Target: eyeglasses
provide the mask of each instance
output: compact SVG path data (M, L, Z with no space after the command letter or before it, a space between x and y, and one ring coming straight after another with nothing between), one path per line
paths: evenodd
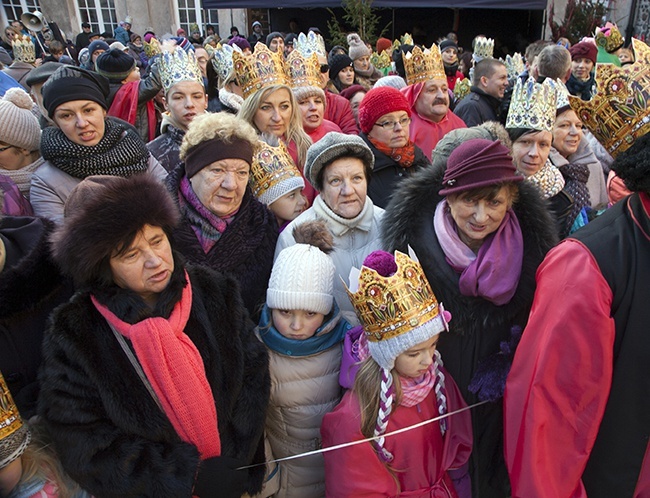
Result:
M398 124L403 128L407 126L411 121L411 117L405 117L397 121L386 121L382 123L377 123L373 126L378 126L386 130L395 129Z
M329 71L329 65L327 64L321 64L320 67L320 71L321 73L325 73Z
M0 152L3 152L9 149L15 147L12 145L7 145L9 146L2 147L0 148Z

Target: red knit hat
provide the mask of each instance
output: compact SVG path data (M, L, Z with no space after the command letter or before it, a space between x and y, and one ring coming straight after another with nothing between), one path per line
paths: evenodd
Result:
M472 139L461 144L448 157L446 170L443 179L443 188L438 193L445 196L504 182L516 182L524 180L523 176L516 174L516 168L508 149L498 141L493 141L485 139Z
M377 39L376 46L376 50L379 55L383 51L388 50L391 48L392 44L391 40L381 37Z
M378 87L370 90L364 97L359 106L358 113L358 118L362 133L368 134L377 121L382 116L389 113L399 111L406 111L409 117L411 116L411 110L407 100L400 91L392 87Z
M572 60L579 58L586 58L590 60L596 65L597 53L597 47L595 43L584 41L586 42L580 42L570 47L569 50Z

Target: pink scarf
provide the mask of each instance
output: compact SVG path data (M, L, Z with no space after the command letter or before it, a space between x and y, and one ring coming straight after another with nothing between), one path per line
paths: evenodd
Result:
M517 217L512 210L508 210L498 229L487 237L476 254L461 240L457 232L455 223L448 209L446 200L443 199L437 206L434 217L434 227L437 237L449 264L460 274L459 287L462 295L482 297L498 306L507 304L513 297L519 282L523 260L523 238Z
M196 446L203 459L221 455L221 446L215 402L211 389L206 377L203 361L195 345L184 332L190 313L192 302L192 293L189 276L185 273L188 284L183 290L181 299L177 302L168 319L159 317L149 318L132 325L122 321L108 309L91 296L92 302L105 319L121 334L132 342L138 360L146 376L158 397L167 416L181 439Z
M412 407L422 402L429 394L434 385L435 379L435 368L436 364L434 360L429 366L428 370L420 377L414 378L399 376L402 390L402 396L399 404L406 407Z

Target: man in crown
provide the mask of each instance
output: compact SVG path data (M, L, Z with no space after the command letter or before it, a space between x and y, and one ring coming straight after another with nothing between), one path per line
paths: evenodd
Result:
M402 54L406 76L407 86L400 90L406 98L412 111L409 133L411 141L421 148L430 161L433 150L440 139L451 130L466 127L462 119L453 114L449 109L450 99L447 79L439 47L433 43L432 48L423 50L416 46L411 53Z
M596 80L603 92L586 102L570 97L571 106L615 158L612 167L632 193L551 251L537 271L537 288L529 320L516 353L505 391L505 454L511 481L513 497L650 497L650 447L647 440L650 423L650 336L647 331L650 320L650 165L650 125L647 121L650 111L645 103L632 101L627 110L627 120L605 129L590 121L590 115L599 115L599 123L612 123L618 111L618 100L627 101L627 96L646 93L650 63L650 48L635 39L636 63L624 71L612 65L598 66Z
M174 52L165 52L161 54L160 65L160 74L164 95L163 102L167 112L163 116L161 126L161 135L147 144L148 150L161 164L169 172L182 163L179 157L180 146L190 123L195 117L206 112L208 101L203 83L201 69L192 51L187 53L178 47Z

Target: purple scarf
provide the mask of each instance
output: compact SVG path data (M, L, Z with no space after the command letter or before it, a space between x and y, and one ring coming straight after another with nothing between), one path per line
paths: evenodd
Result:
M447 202L443 199L436 208L434 219L434 228L439 241L448 262L460 274L459 287L462 295L482 297L498 306L506 304L513 298L519 281L523 260L523 238L518 220L512 209L508 210L498 229L487 237L476 254L465 244L461 240L457 232L456 225L447 206Z

